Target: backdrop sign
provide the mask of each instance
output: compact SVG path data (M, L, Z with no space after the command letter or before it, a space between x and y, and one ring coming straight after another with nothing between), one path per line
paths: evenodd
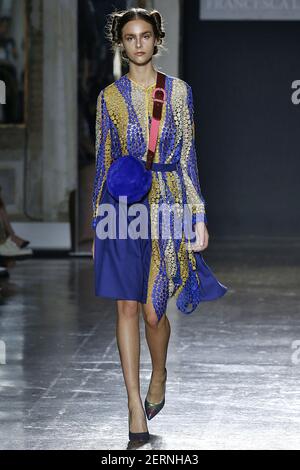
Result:
M289 20L300 21L300 0L200 0L199 15L201 20Z

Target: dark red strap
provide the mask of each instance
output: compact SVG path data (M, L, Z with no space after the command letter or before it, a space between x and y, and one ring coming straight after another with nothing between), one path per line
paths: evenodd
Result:
M147 156L146 169L150 170L152 165L155 154L155 148L156 148L160 119L161 121L163 102L167 101L166 100L166 96L165 87L166 75L158 71L157 72L157 77L156 86L153 92L153 113L151 123L149 138L149 143Z

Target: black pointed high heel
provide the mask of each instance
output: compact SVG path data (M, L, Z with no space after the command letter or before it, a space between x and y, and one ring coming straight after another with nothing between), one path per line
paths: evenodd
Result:
M149 431L144 432L140 432L136 433L137 432L131 432L129 428L129 441L134 441L145 442L149 441L150 438ZM130 427L130 420L128 417L128 421Z
M163 398L160 403L152 403L147 400L147 398L145 398L145 409L148 420L150 420L159 413L164 406L165 404L165 394ZM166 367L165 370L166 375L165 380L165 388L166 390L167 371Z
M135 433L129 431L129 440L131 441L148 442L150 438L149 432Z

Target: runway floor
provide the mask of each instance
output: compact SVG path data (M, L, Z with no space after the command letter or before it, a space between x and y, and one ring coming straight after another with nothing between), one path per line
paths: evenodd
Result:
M229 287L228 293L217 301L203 303L190 315L184 315L176 309L172 298L167 313L172 326L167 362L168 374L165 408L148 424L151 440L141 449L300 449L300 258L299 241L218 241L214 240L203 256L221 282ZM1 281L2 295L0 302L0 342L2 350L2 363L0 367L0 449L126 449L128 444L127 398L115 335L116 305L114 301L94 297L92 259L34 259L18 262L8 281ZM151 363L144 332L144 322L141 314L141 395L144 400L151 374Z

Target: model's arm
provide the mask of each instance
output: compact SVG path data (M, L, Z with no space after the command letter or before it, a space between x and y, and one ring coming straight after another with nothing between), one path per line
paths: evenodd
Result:
M104 184L106 179L107 173L112 161L111 148L110 118L108 113L104 96L104 90L101 90L97 100L96 120L95 127L95 158L96 156L94 187L92 203L93 201L93 217L92 226L94 230L96 226L97 211L99 203L101 199Z
M195 132L194 113L192 89L187 83L183 98L182 115L183 143L182 152L180 160L187 197L187 201L192 212L192 223L201 222L205 222L207 225L207 219L205 207L205 200L201 192L197 162L197 157L195 143Z

